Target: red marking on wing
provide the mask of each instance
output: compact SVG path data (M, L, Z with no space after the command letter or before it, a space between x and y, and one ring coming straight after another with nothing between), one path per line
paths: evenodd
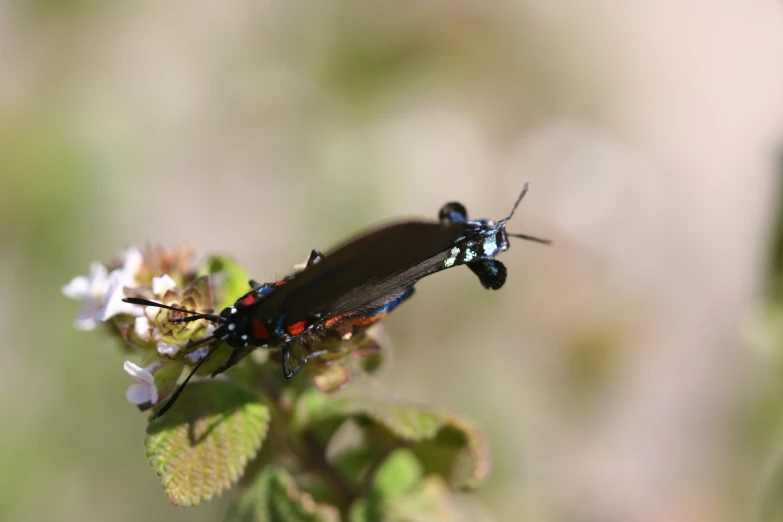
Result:
M266 325L262 320L258 319L252 319L252 326L255 338L259 340L264 340L269 338L269 332Z
M274 286L277 287L281 286L287 283L287 281L285 280L281 280L279 281L274 283Z
M249 306L255 303L257 299L254 293L250 293L248 294L242 298L240 302L242 305Z
M297 335L303 332L305 328L306 321L300 321L287 326L287 330L290 335Z

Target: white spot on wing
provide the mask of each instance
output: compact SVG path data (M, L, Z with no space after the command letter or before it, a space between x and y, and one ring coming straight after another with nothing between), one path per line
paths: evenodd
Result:
M444 261L444 265L447 269L448 268L454 265L460 252L460 248L456 246L452 248L450 252L451 256Z
M488 257L492 257L496 253L497 249L496 236L494 233L485 240L483 245L484 255Z

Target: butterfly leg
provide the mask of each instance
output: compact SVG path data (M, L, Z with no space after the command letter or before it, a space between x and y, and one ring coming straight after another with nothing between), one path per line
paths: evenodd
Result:
M296 375L309 360L322 356L326 354L328 350L322 350L314 352L305 356L300 359L295 368L291 369L290 363L291 347L290 343L287 343L282 346L282 355L283 373L285 378L289 379Z
M228 359L225 364L221 366L210 375L213 377L224 372L233 366L238 362L243 351L241 348L236 348L232 350L232 351Z

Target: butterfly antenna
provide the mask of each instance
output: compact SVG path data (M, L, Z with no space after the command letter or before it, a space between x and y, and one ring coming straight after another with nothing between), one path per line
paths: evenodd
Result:
M144 306L149 306L156 307L188 314L192 314L192 317L178 320L176 319L171 322L188 322L199 319L206 319L218 323L224 322L222 318L218 315L201 313L182 308L174 307L160 303L141 298L128 297L123 299L123 302Z
M189 352L194 349L210 343L216 340L221 340L226 336L213 333L213 334L196 341L191 342L186 345L182 348L185 351Z
M548 245L552 243L552 240L537 237L523 234L510 234L509 232L508 236L515 237L544 244Z
M219 343L210 349L208 353L203 358L199 360L197 364L183 382L179 386L175 392L157 412L152 416L150 420L154 420L160 417L168 411L180 396L185 387L196 372L202 365L213 353L219 345ZM207 339L202 339L199 343L206 340Z
M507 221L511 219L520 203L527 192L528 192L530 185L529 183L525 183L522 190L515 203L509 215L498 223L498 227L504 227ZM515 237L548 245L552 243L551 240L523 234L515 234L507 233L508 236Z
M522 190L515 203L509 215L505 218L500 221L499 224L504 224L511 219L520 203L527 192L528 192L530 185L529 183L525 183Z

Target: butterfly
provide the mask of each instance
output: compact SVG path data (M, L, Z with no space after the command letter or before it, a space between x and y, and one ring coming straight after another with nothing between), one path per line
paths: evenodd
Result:
M211 335L184 346L185 351L211 344L211 349L197 364L182 384L155 416L159 416L169 409L190 379L221 342L227 343L233 350L227 362L212 374L217 375L234 365L248 350L256 347L281 349L283 373L286 379L295 376L308 361L326 354L327 350L318 350L303 357L293 366L291 362L291 346L307 338L323 336L338 328L367 326L383 318L413 294L415 284L422 278L453 267L465 265L474 273L485 288L496 290L503 286L507 277L507 267L495 258L510 247L509 238L514 237L546 244L551 241L528 235L507 233L506 226L530 187L526 183L508 216L496 222L489 219L469 220L465 206L458 202L447 203L440 209L437 221L406 220L382 225L357 235L324 254L317 250L312 251L303 270L276 282L260 284L250 280L251 289L218 314L199 313L140 298L125 298L128 303L162 308L190 314L173 322L210 321L218 325Z

